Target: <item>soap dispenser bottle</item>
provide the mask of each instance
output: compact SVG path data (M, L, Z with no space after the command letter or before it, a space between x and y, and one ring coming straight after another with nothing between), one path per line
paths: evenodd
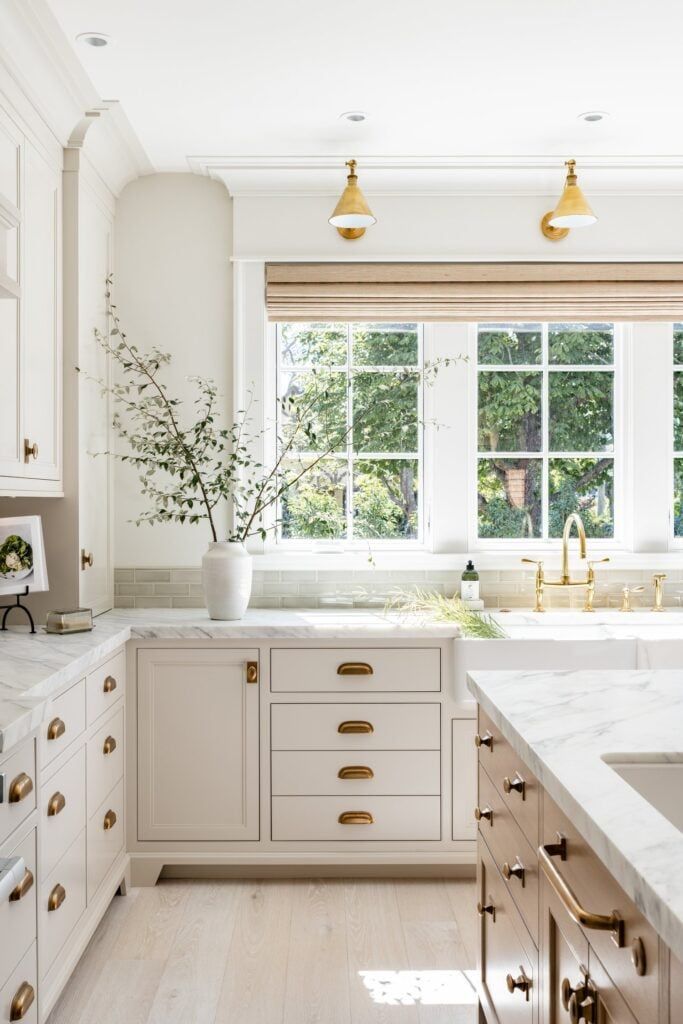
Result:
M469 560L462 575L460 592L462 601L475 601L479 600L479 575L474 566L473 562Z

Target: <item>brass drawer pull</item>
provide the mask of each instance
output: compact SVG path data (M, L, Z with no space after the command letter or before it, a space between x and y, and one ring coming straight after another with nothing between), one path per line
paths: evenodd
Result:
M338 727L338 733L343 734L372 734L374 731L374 727L370 722L364 721L349 720L341 723Z
M112 692L117 688L117 680L113 676L109 675L104 679L103 687L103 691L106 695Z
M575 995L582 1000L588 993L588 976L585 968L581 967L584 974L583 978L573 987L567 977L562 979L560 992L562 1005L565 1011L569 1012L571 998Z
M520 973L516 979L510 973L506 977L506 983L508 991L512 994L517 989L524 993L527 1002L529 999L529 992L532 987L532 981L525 973L524 969L521 965L519 969Z
M340 769L338 773L338 778L346 780L359 779L370 779L374 778L374 772L369 766L345 766Z
M250 684L258 683L258 662L254 661L248 661L246 664L246 682Z
M474 738L475 747L478 749L483 746L488 747L492 752L493 746L493 736L488 730L482 734L476 734Z
M336 673L340 676L369 676L373 675L373 669L370 664L362 662L347 662L339 665Z
M103 755L107 756L114 752L117 747L117 743L115 738L109 735L105 740L103 746Z
M503 789L506 794L510 794L513 792L517 792L522 796L522 800L525 800L526 794L526 783L519 773L515 771L515 775L511 778L507 776L503 778Z
M9 902L19 902L30 890L34 883L34 877L32 873L29 869L26 869L22 879L9 895Z
M110 830L115 826L117 822L117 816L115 812L110 809L105 815L103 823L103 828L106 832Z
M50 799L47 806L47 817L55 817L63 811L66 805L66 801L64 795L57 790Z
M48 896L48 912L53 912L59 909L63 903L66 897L66 889L60 884L56 884Z
M589 911L582 907L574 893L557 869L546 846L539 846L539 859L552 886L572 919L578 924L591 930L611 931L613 940L620 949L624 944L624 923L617 911L613 911L608 915L597 914Z
M11 782L8 791L8 803L19 803L26 798L33 790L33 780L23 771Z
M585 989L585 995L581 996L576 992L571 995L568 1006L569 1019L572 1024L579 1024L583 1021L587 1024L595 1024L596 1020L595 1012L596 1010L596 1001L590 989Z
M493 923L495 923L496 910L495 905L491 902L485 904L480 901L477 904L477 912L480 917L484 917L485 913L491 915Z
M374 823L374 818L370 812L362 811L352 811L348 812L344 812L339 815L338 822L344 825L368 825Z
M491 827L493 824L493 811L488 805L483 808L476 807L474 811L474 819L479 822L483 819L488 820Z
M509 881L513 878L518 878L521 882L523 889L525 886L525 869L522 863L517 858L511 866L508 862L504 862L502 869L502 873L504 878Z
M66 730L66 726L64 722L61 718L57 717L49 723L47 731L47 737L48 741L56 740L64 734Z
M32 457L35 461L38 456L39 450L37 442L32 444L28 438L24 438L24 462L28 464Z
M20 1021L25 1017L33 1003L35 998L35 992L32 986L25 980L20 986L13 999L10 1008L10 1022Z

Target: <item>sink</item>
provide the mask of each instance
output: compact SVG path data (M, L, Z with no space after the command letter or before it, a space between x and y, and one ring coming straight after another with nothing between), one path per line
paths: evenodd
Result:
M681 796L683 789L683 753L642 755L630 757L626 755L606 755L602 758L608 765L652 806L679 830L683 832L683 800Z

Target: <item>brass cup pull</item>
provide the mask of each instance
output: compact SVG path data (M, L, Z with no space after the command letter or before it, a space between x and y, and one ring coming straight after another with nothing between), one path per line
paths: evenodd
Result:
M506 979L507 990L513 994L516 989L525 994L526 1001L529 1001L529 992L532 986L532 981L525 973L524 969L521 965L519 969L520 973L516 979L511 974L507 974Z
M369 676L373 675L373 669L370 664L362 662L347 662L339 665L336 673L340 676Z
M48 912L53 912L59 909L63 903L66 897L66 889L60 884L56 884L48 896Z
M521 882L523 888L525 885L525 869L522 863L517 858L511 866L508 862L504 862L502 869L502 873L504 878L509 881L513 878L518 878Z
M474 810L474 819L479 822L483 819L488 820L490 825L493 826L493 811L488 805L483 808L476 807Z
M542 845L538 849L540 863L544 870L546 875L554 890L572 919L576 923L589 930L599 930L611 932L614 943L621 949L624 944L624 922L617 911L612 911L609 915L599 914L586 910L581 904L570 887L560 873L552 859L553 855L546 846Z
M348 812L344 812L339 815L338 822L343 825L370 825L374 823L373 815L369 812L363 811L352 811Z
M8 803L18 803L25 799L33 790L33 781L25 772L21 772L10 784L8 790Z
M341 723L338 727L338 733L343 734L371 734L374 732L374 728L371 723L366 721L348 720Z
M338 776L339 779L347 780L370 779L374 778L374 773L371 767L365 766L345 766L339 769Z
M47 806L47 817L54 817L60 814L64 809L66 805L66 801L64 795L57 790L50 799Z
M115 812L110 809L105 815L103 822L103 828L106 832L110 830L115 826L117 822L117 816Z
M35 992L32 986L26 981L23 981L13 998L11 1003L9 1020L12 1022L20 1021L25 1017L33 1003L35 998Z
M32 872L27 868L22 879L12 891L9 896L9 902L19 902L30 890L34 883L34 877Z
M246 682L250 684L258 683L258 662L254 661L249 661L246 665Z
M103 755L107 756L114 752L117 747L117 742L115 738L109 735L105 740L103 746Z
M112 692L117 688L117 680L113 676L109 675L105 678L103 685L103 691L106 695Z
M38 444L36 443L31 444L30 439L26 438L24 440L24 462L28 463L32 457L35 461L37 459L39 452Z
M496 910L495 905L491 902L485 904L480 901L477 904L477 912L480 917L484 917L485 913L491 915L493 922L495 922L495 918Z
M493 736L488 730L482 734L476 734L474 738L475 747L478 749L483 746L488 747L492 752L493 746Z
M523 800L525 800L526 792L526 784L524 780L517 771L512 778L506 776L503 779L503 787L505 794L511 794L512 792L516 792L521 795Z
M48 741L56 740L64 734L66 730L66 726L64 722L61 718L57 717L49 723L47 731L47 737Z

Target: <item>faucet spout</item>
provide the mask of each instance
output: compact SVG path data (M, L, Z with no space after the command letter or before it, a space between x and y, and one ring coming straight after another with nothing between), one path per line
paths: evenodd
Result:
M578 540L579 538L579 556L581 560L586 559L586 536L583 523L579 514L574 512L569 515L566 520L564 526L562 540L562 575L561 580L564 585L570 583L569 560L569 540L573 525L576 525Z

